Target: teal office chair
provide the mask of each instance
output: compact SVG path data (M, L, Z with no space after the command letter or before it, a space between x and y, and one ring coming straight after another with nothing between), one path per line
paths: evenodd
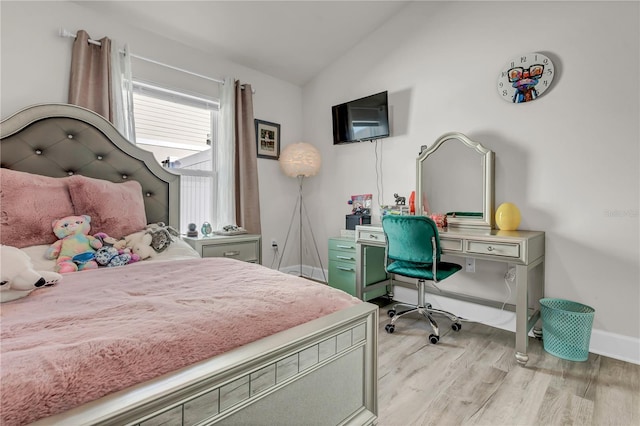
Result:
M387 215L382 217L382 225L386 239L385 270L389 273L418 279L418 305L412 305L401 303L394 304L388 312L391 321L384 329L389 333L393 333L395 329L395 322L401 317L410 313L417 312L426 318L434 331L429 337L431 343L436 344L439 340L439 331L438 326L432 316L433 313L441 314L449 318L453 323L451 327L455 331L459 331L461 327L460 319L452 313L434 308L429 304L425 304L425 281L429 280L438 283L462 269L461 265L440 261L441 250L438 231L435 222L427 217L419 216ZM399 312L396 307L402 305L410 308Z

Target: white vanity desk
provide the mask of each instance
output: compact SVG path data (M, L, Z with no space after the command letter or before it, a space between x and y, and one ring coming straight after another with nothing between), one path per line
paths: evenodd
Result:
M528 334L540 317L539 299L544 297L544 278L545 234L539 231L512 231L461 229L440 230L440 239L443 254L514 264L516 269L516 301L515 305L516 321L515 359L524 366L529 358L527 354ZM388 284L389 280L363 287L362 282L362 269L365 261L364 248L368 246L385 247L385 238L381 225L356 225L356 294L360 299L367 292ZM450 292L443 291L436 293L444 296L494 306L496 301L471 297ZM532 330L537 337L542 333L539 328Z

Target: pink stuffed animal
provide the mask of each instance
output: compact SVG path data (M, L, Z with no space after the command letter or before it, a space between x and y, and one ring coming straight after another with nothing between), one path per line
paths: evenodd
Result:
M52 226L54 234L60 239L50 246L45 255L49 259L57 259L55 268L56 272L62 273L73 272L86 269L96 269L98 266L94 259L95 255L95 250L102 247L102 243L94 237L89 235L91 218L86 215L81 216L69 216L53 222Z

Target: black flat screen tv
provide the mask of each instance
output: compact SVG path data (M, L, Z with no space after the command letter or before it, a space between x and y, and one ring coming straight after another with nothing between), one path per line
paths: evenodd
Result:
M333 134L334 145L373 140L383 138L390 136L389 128L388 107L388 94L385 90L384 92L379 93L337 105L332 107Z

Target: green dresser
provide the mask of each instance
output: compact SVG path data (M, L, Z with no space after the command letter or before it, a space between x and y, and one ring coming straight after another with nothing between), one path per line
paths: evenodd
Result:
M335 237L329 239L329 251L328 255L329 263L329 275L328 280L330 286L340 289L354 296L356 295L356 245L354 237ZM385 252L383 247L370 247L364 247L363 268L363 281L364 285L373 284L386 279L386 274L384 268L384 256ZM387 293L385 288L366 293L365 300L370 300L376 297L384 296Z

